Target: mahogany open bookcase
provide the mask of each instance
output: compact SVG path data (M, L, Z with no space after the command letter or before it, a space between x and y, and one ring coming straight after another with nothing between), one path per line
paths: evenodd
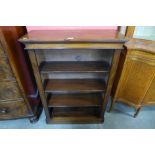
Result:
M25 48L28 52L39 91L46 115L46 119L47 123L99 123L104 121L104 113L108 100L116 71L121 50L122 50L125 39L115 30L55 30L45 31L31 31L26 35L19 39L19 41L25 44Z

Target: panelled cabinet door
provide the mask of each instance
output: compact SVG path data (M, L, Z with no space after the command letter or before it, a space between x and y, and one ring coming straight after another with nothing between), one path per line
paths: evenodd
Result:
M139 51L131 51L133 50L129 51L125 62L121 77L120 82L118 88L117 96L117 100L127 103L127 104L139 107L140 106L145 95L150 86L155 74L155 56L150 55L150 54Z
M150 87L147 92L145 96L142 104L145 105L154 105L155 103L155 77L154 80L152 82Z

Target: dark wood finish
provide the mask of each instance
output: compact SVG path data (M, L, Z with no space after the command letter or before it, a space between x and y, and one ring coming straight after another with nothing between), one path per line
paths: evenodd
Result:
M108 101L108 99L110 95L112 88L114 80L115 77L118 64L121 51L120 50L116 50L113 56L112 64L109 77L108 82L106 89L105 95L104 96L103 103L107 103ZM103 104L103 111L107 110L106 109L106 104Z
M102 119L100 117L94 116L90 115L92 116L77 116L79 117L75 116L63 117L62 116L52 117L49 121L48 119L47 123L59 124L68 123L74 124L74 123L78 124L82 124L87 123L85 124L92 123L101 123Z
M82 116L80 117L90 116L94 116L98 117L99 115L98 116L99 112L99 108L97 107L93 108L95 107L61 107L57 108L59 107L55 107L51 109L52 111L51 115L53 115L50 117L60 117L58 116L67 117L78 117Z
M0 56L1 58L6 57L6 55L2 47L1 42L0 45Z
M26 44L26 45L25 49L28 50L32 50L36 49L40 50L44 49L42 50L47 49L96 49L94 50L99 49L123 49L123 48L122 44L124 43L115 42L117 43L109 43L111 42L106 43L102 42L104 43L89 43L85 42L87 43L61 43L62 44L58 43L50 43L42 44L38 43L32 44ZM125 39L124 42L126 41Z
M25 43L50 43L57 42L62 43L67 42L65 43L76 42L82 42L80 43L89 42L100 42L113 43L117 43L121 42L124 43L124 36L120 35L117 30L50 30L52 31L46 30L42 30L38 31L36 30L29 32L28 34L23 36L20 40L21 41Z
M146 41L139 39L132 39L131 42L126 43L125 45L127 49L127 51L123 65L123 67L120 75L115 93L112 101L112 105L111 108L113 107L114 102L119 101L120 101L129 105L130 106L134 107L136 110L136 112L134 116L136 117L140 110L142 106L147 105L149 105L149 100L152 106L153 103L154 105L152 98L154 98L154 89L153 84L154 86L155 70L155 48L153 48L155 44L152 40L150 45L150 41ZM149 49L148 50L148 51L145 50ZM148 47L151 46L150 48Z
M27 54L29 54L29 56L32 66L34 73L34 74L38 88L40 95L41 100L46 114L47 120L51 119L50 118L49 111L48 113L48 108L46 103L46 99L43 86L42 83L43 83L41 77L39 70L38 64L36 58L35 52L33 51L31 51Z
M89 93L91 94L71 94L73 95L67 94L52 94L50 97L48 101L48 107L99 107L101 104L102 100L102 96L99 92L98 94L94 93Z
M41 73L46 74L56 72L56 73L61 72L101 72L99 73L104 72L109 72L110 68L109 64L106 62L84 62L80 61L82 62L76 61L69 61L67 62L42 62L41 66L40 64L40 69Z
M108 30L70 30L56 31L33 31L19 39L19 41L25 44L25 49L28 50L29 55L40 94L45 111L46 115L46 119L47 123L96 123L103 122L104 118L104 113L103 109L105 109L109 97L115 74L118 62L120 50L123 49L123 45L125 41L124 36L119 34L118 31ZM101 73L107 73L105 74L101 76Z
M85 121L87 120L88 122L87 123L91 121L101 121L100 117L98 116L99 112L99 108L85 107L86 108L82 107L83 108L77 107L70 107L72 108L68 107L64 108L65 107L61 108L63 107L59 108L61 107L57 108L50 109L52 110L51 115L52 113L51 118L52 118L51 121L53 124L57 119L57 123L64 123L62 122L69 123L80 123L83 121L81 120Z
M32 89L33 85L33 81L30 76L28 68L28 65L26 61L25 53L23 53L23 48L19 42L18 43L18 38L22 36L22 35L26 33L26 27L6 26L1 26L0 29L0 107L2 107L2 114L4 111L5 115L1 114L0 119L3 120L7 119L28 118L32 118L39 114L35 110L42 106L36 102L34 104L34 99L30 97L33 96L35 92L34 93ZM5 113L5 107L10 112Z
M50 92L57 93L69 93L67 92L74 93L78 93L78 92L80 93L85 92L83 93L96 92L101 92L105 91L105 89L106 85L104 80L98 79L64 79L66 80L60 79L51 79L53 80L48 80L45 88L45 92L48 93L52 93Z

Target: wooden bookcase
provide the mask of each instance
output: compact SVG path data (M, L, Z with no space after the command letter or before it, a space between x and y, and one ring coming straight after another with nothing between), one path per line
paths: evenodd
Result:
M49 31L31 31L26 35L19 39L19 41L25 44L25 48L28 52L33 69L36 80L46 115L47 123L98 123L104 121L104 113L106 106L111 90L119 58L120 53L123 48L123 45L125 41L123 37L115 30L60 30L58 31L54 30Z

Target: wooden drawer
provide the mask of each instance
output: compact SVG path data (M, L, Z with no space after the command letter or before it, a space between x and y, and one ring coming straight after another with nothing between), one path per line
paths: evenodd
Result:
M15 119L21 117L27 117L29 114L26 104L25 105L24 101L11 101L9 102L0 102L0 120L3 119L3 120L6 119Z
M6 56L3 50L1 43L0 44L0 59L2 57L6 57Z
M9 82L0 82L0 101L15 100L20 99L18 98L22 98L21 94L17 85L16 82L11 81Z
M10 80L14 79L12 71L9 65L9 63L7 59L5 58L0 58L0 81L4 80L8 80L12 79Z

